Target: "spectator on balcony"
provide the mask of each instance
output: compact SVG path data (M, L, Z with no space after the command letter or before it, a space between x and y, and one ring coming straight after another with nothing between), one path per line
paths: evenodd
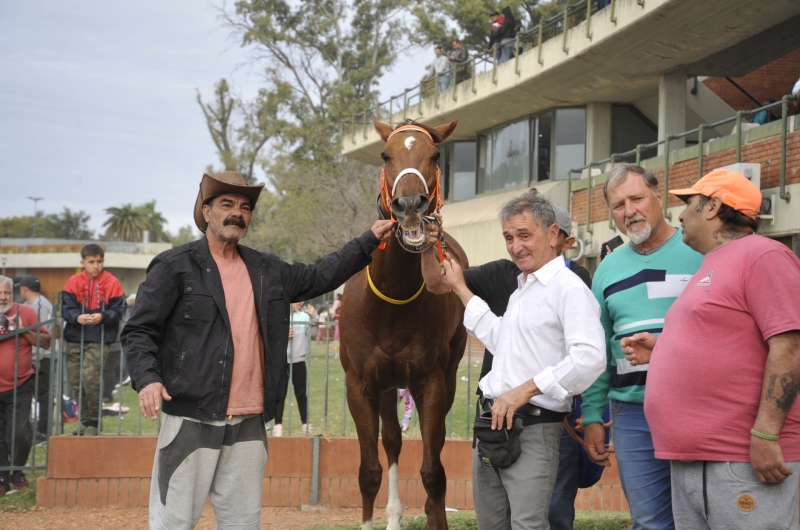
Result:
M25 466L31 448L33 431L30 422L31 403L34 395L34 370L32 362L32 347L37 344L37 331L31 330L16 337L10 334L16 330L35 325L40 321L36 311L30 307L13 302L13 281L8 277L0 276L0 467ZM2 470L0 474L0 497L6 494L12 485L16 490L26 489L29 485L24 472ZM50 335L46 327L38 327L38 343L40 348L50 348ZM13 439L14 454L10 454ZM15 374L15 363L18 369Z
M33 360L37 373L37 400L39 411L35 434L35 443L40 443L46 441L48 433L47 427L51 411L53 407L49 394L50 382L50 364L51 352L49 347L33 346ZM52 318L53 307L49 300L40 294L41 286L38 277L31 275L25 275L18 284L21 296L25 299L24 305L32 308L38 315L38 323ZM51 336L53 327L51 324L46 326Z
M449 56L449 60L453 63L456 74L456 84L457 84L465 80L467 76L468 67L467 62L469 58L468 50L464 47L462 42L458 39L455 39L452 44L453 48L453 52Z
M438 89L440 92L449 87L451 77L450 66L450 62L447 57L443 55L442 47L436 47L434 51L436 57L433 62L428 66L426 75L423 79L423 81L428 81L438 77Z
M751 122L757 124L762 125L774 120L775 118L771 110L763 110L755 114ZM767 98L764 105L768 105L776 102L775 98Z
M496 11L492 13L492 20L493 28L499 19L502 18L502 23L494 30L490 36L488 47L485 51L488 53L497 47L497 64L499 65L511 59L513 55L513 44L516 32L517 22L510 8L507 5L503 10L502 17L495 15Z
M791 94L795 96L799 96L800 94L800 79L798 79L792 90Z

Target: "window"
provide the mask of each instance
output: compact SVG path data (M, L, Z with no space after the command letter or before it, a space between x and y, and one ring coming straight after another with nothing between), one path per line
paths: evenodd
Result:
M533 120L532 126L535 131L533 150L534 155L533 170L533 181L541 181L550 179L552 158L551 156L552 134L552 113L548 112L539 116Z
M555 160L553 165L554 177L559 180L565 180L570 169L581 167L585 164L586 111L584 107L559 109L556 112L555 129Z
M634 107L626 105L613 105L612 110L612 153L621 153L636 149L637 144L651 143L657 141L657 126L651 122L640 112ZM642 151L642 159L656 155L656 147Z
M478 161L477 168L476 191L479 194L484 192L489 189L488 183L489 179L489 173L491 165L491 159L492 147L491 135L478 136Z
M530 157L529 148L530 144L529 137L530 128L528 118L493 130L493 154L491 164L491 174L488 189L495 190L518 186L527 183L529 178L528 168Z
M476 194L476 142L456 142L451 144L450 155L448 162L450 172L449 179L452 183L452 191L451 198L455 201L465 200L473 198Z

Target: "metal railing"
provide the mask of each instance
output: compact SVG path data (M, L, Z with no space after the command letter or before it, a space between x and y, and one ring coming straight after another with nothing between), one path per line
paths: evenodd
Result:
M514 41L514 72L521 76L520 56L536 49L538 54L537 60L540 65L544 63L541 44L562 35L562 48L565 53L569 52L567 45L567 31L581 22L587 21L585 35L587 39L592 40L591 16L602 9L608 9L610 20L616 25L616 0L601 3L609 5L600 8L597 0L581 0L575 3L566 5L562 11L527 30L518 31ZM366 140L371 118L390 120L398 112L402 112L399 122L410 118L415 106L417 111L413 117L422 117L423 100L432 100L435 108L439 108L439 99L443 91L439 90L439 74L432 78L406 89L400 94L391 96L388 100L371 105L363 111L340 123L340 141L343 147L346 138L355 145L357 133ZM449 77L448 87L444 90L451 90L450 98L456 102L458 95L454 86L471 82L471 93L477 93L476 80L478 76L491 75L492 83L497 85L497 51L500 45L496 44L489 55L475 49L474 55L466 61L457 63L451 61L448 72L441 75ZM457 72L466 70L469 75L457 82ZM644 7L644 0L638 0L638 5Z
M678 140L697 134L698 167L697 178L702 178L704 169L704 161L706 146L715 139L704 142L704 131L735 122L735 163L741 162L741 156L743 140L743 120L762 112L771 113L772 109L781 107L781 132L779 197L789 203L791 195L786 188L787 138L789 131L787 126L789 121L788 108L790 102L797 101L798 97L791 95L784 95L780 101L749 110L740 110L734 116L708 124L702 124L697 127L680 133L667 135L665 139L650 143L637 145L634 149L621 153L615 153L604 159L590 162L583 167L570 169L567 175L568 197L568 209L571 216L573 207L572 194L572 175L576 173L583 174L586 170L587 186L587 196L586 200L587 220L586 229L589 234L593 233L591 218L591 193L595 176L591 172L595 168L627 160L633 157L636 164L641 164L643 150L644 151L664 145L663 200L663 212L665 217L671 220L672 216L668 209L670 163L671 155L674 151L670 149L672 141ZM609 226L613 226L613 221L609 218Z

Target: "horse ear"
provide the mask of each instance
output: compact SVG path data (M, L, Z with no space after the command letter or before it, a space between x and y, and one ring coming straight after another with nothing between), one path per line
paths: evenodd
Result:
M384 142L386 142L393 129L392 129L390 125L380 122L373 116L372 121L373 121L373 125L376 130L379 134Z
M453 133L457 126L459 121L460 120L456 119L451 122L447 124L441 125L434 128L431 131L433 138L435 144L439 144L443 142Z

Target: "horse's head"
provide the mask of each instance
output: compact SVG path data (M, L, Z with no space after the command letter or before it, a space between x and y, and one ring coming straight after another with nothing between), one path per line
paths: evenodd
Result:
M425 242L426 236L422 217L431 214L440 205L441 195L437 162L440 156L439 149L435 146L446 140L456 128L458 120L436 127L413 123L406 123L394 129L390 126L373 119L373 124L385 143L381 156L383 160L380 207L386 216L393 215L397 218L403 242L413 247L418 247Z

